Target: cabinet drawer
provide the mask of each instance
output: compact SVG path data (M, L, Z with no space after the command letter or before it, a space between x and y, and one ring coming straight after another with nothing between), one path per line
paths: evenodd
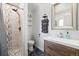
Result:
M60 56L75 56L76 54L75 49L70 47L66 46L53 42L47 41L45 40L44 46L46 54L47 53L48 54Z

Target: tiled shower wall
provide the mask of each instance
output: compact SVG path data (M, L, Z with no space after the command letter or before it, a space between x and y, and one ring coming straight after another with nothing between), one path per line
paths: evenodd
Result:
M6 33L4 27L3 17L2 10L2 4L0 4L0 55L4 56L8 55L7 44L6 46L7 42L6 40L7 36L6 38Z
M7 34L7 38L6 38L8 50L8 55L22 55L22 51L21 38L22 40L21 33L21 28L20 19L20 15L21 13L19 8L16 8L16 7L9 4L3 4L3 11L4 19L5 29Z
M27 18L27 13L28 13L27 4L24 4L22 3L22 4L21 3L19 7L21 7L21 9L18 10L20 14L20 21L21 21L21 35L22 35L22 39L20 37L21 41L19 40L21 43L20 44L22 46L22 49L23 49L23 53L22 53L23 55L28 55L28 50L27 49L28 49L28 44L27 43L28 43L28 36L27 35L28 35L28 28L27 28L28 27L27 24L29 23L27 21L28 18ZM7 43L10 42L6 39L8 37L6 32L8 32L6 31L6 26L4 25L4 19L5 19L5 16L4 16L5 14L3 14L3 7L2 7L4 4L0 4L0 55L2 55L2 56L7 56L8 55L8 49L9 47L7 46ZM16 17L14 16L11 17L11 19L15 20ZM17 6L18 5L13 3L13 5ZM13 11L13 13L17 13ZM14 44L16 45L15 42L13 43ZM6 13L8 10L6 10ZM18 19L18 16L17 16ZM15 41L18 42L15 40ZM19 53L17 55L19 54ZM12 3L11 3L12 4ZM7 19L7 18L6 18ZM14 26L14 25L13 25ZM10 36L9 36L10 37ZM18 45L18 44L17 44ZM20 54L21 55L21 54Z

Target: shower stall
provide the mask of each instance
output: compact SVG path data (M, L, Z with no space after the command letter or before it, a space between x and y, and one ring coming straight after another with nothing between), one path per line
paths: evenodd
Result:
M20 17L24 14L22 13L24 13L22 8L19 7L19 3L18 3L14 5L15 4L6 3L4 4L2 4L3 13L4 23L5 27L4 27L6 32L7 38L6 37L8 51L8 55L11 56L22 56L23 55L23 51L22 40L22 36L21 25L21 21L20 23L21 19Z

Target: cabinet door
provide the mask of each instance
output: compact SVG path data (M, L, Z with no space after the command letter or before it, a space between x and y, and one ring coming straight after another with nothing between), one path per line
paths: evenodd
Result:
M75 56L76 54L75 49L67 46L62 45L57 43L46 41L45 42L45 52L47 55L56 56Z

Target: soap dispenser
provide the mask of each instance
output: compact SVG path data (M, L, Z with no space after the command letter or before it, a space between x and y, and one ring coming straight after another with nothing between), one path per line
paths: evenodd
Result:
M66 34L66 39L70 39L70 35L68 31Z

